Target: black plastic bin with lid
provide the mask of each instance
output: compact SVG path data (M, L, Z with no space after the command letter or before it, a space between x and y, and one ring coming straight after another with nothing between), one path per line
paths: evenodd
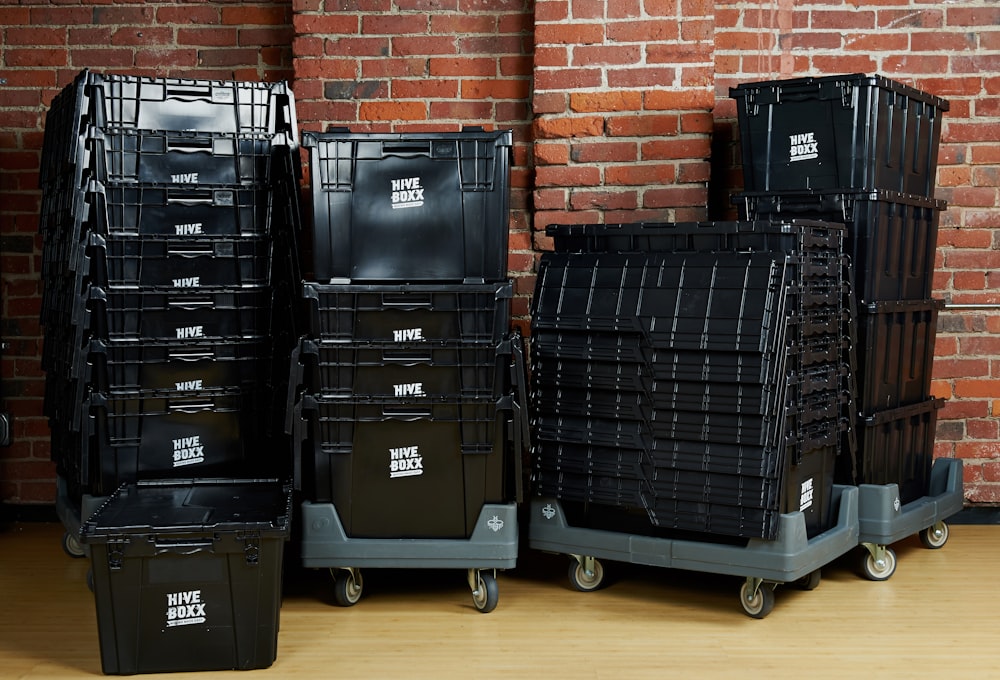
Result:
M935 184L942 115L950 107L945 100L880 75L848 74L740 84L730 91L730 97L736 98L745 190L750 191L837 190L885 190L932 198Z
M314 281L325 282L387 283L394 282L490 282L507 278L510 167L512 143L512 131L484 131L476 127L456 132L412 133L353 133L345 129L303 134L303 146L308 148L312 182Z
M123 674L267 668L276 660L281 598L281 580L284 543L290 535L292 493L289 485L273 480L205 480L145 482L122 485L81 527L81 540L90 547L102 668L105 674Z

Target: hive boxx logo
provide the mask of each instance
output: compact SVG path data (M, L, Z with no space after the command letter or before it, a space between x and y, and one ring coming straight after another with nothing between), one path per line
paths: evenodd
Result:
M819 143L815 140L815 133L810 132L790 135L789 161L793 162L818 158L819 155L818 150Z
M202 601L201 590L191 590L172 593L167 593L166 625L171 627L206 623L206 603Z
M419 207L424 204L424 189L421 183L421 177L411 177L391 180L391 203L393 209L412 208Z

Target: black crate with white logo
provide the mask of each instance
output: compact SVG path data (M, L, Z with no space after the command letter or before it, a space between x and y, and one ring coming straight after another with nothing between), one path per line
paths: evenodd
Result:
M207 480L147 482L121 485L81 527L81 539L90 549L102 669L107 674L127 674L268 668L276 659L280 613L283 549L290 534L292 493L289 487L274 480Z

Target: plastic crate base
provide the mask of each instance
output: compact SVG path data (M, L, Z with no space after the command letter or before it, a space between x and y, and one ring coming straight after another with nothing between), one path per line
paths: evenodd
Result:
M364 568L425 568L429 569L478 568L512 568L517 565L519 530L516 504L483 504L469 539L436 539L432 538L384 539L352 538L346 534L335 506L330 503L314 503L307 501L301 504L302 528L301 550L302 564L308 568L355 567Z

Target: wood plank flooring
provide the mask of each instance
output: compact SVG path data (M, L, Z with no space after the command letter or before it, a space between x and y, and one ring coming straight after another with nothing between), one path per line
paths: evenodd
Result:
M945 548L928 551L913 536L895 545L899 568L887 582L869 582L858 574L853 553L824 568L821 585L811 592L779 585L774 612L760 621L745 616L737 600L740 578L608 563L608 587L593 593L572 591L567 576L568 558L522 549L518 568L499 574L500 600L496 611L483 615L474 609L463 571L365 570L365 596L351 609L332 605L331 581L325 571L307 570L287 560L277 660L269 669L245 672L247 678L474 678L478 679L553 678L624 680L635 678L1000 678L1000 589L995 582L1000 556L1000 526L956 525ZM0 679L85 678L101 675L94 599L85 584L88 560L68 558L60 547L61 525L30 522L0 526ZM233 678L230 671L156 676L195 678Z

